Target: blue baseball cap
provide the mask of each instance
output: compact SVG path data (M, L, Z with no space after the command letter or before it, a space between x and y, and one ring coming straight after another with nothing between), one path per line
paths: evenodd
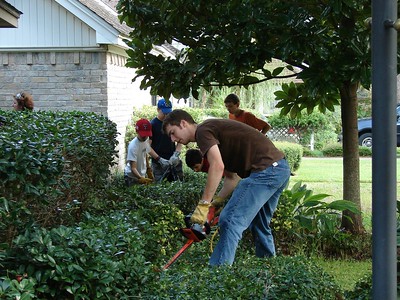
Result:
M172 103L170 102L167 103L165 99L163 98L161 98L158 102L157 107L165 114L167 114L171 112L172 110Z

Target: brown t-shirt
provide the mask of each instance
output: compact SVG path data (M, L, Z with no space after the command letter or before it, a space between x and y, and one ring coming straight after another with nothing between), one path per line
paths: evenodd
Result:
M249 176L251 172L263 170L284 157L284 153L277 149L271 141L264 135L249 125L236 121L224 119L209 119L198 125L195 136L197 144L203 154L206 155L208 150L214 145L218 145L226 171L237 173L240 177L244 178Z

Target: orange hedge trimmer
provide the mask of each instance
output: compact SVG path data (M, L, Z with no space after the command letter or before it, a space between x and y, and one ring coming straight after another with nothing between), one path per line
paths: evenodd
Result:
M206 223L203 226L199 224L191 224L190 219L191 215L186 215L185 220L186 228L180 228L180 232L188 239L184 246L174 255L162 269L165 270L171 266L194 242L200 242L206 238L207 234L209 234L211 230L211 226L217 225L220 216L215 216L216 210L215 212L215 207L211 206L208 214Z

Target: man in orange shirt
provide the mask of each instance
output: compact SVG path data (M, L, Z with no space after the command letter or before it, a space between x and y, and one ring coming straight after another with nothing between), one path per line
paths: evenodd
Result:
M246 124L258 130L265 135L272 126L267 122L258 118L253 114L249 112L243 110L239 108L240 101L237 95L233 94L229 94L224 100L225 106L229 113L229 119L235 120Z

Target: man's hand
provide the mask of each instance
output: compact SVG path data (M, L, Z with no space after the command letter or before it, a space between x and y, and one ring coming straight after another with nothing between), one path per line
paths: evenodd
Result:
M145 185L152 183L153 181L152 179L143 177L141 177L138 179L138 183L141 184L147 184Z
M169 162L171 165L176 167L179 163L180 161L179 157L180 153L179 151L175 151L171 157L170 156Z
M157 161L161 166L165 171L169 166L170 165L169 161L165 159L160 157L158 161Z
M190 219L192 223L196 223L202 225L203 225L206 223L208 214L209 213L209 209L211 205L210 202L204 200L200 200Z

